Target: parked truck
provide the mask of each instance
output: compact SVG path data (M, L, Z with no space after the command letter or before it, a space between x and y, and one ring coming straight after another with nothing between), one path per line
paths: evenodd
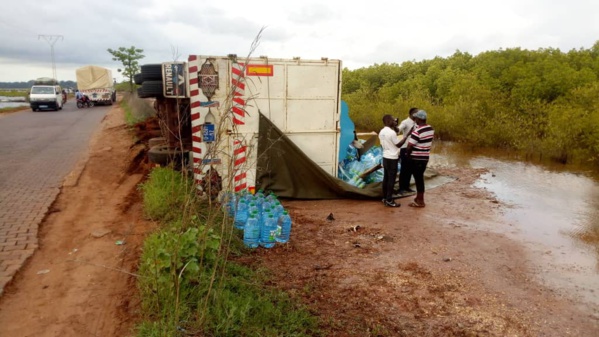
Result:
M165 131L163 143L150 148L148 154L151 161L161 163L167 158L184 161L189 159L198 188L212 196L221 191L269 190L283 197L310 198L334 198L353 188L337 179L340 151L340 117L344 108L347 115L347 106L340 101L342 61L323 58L319 60L258 58L239 58L235 55L223 56L189 55L187 62L170 62L142 65L141 72L134 77L138 87L138 97L155 97L154 105ZM325 188L314 194L318 186Z
M77 89L84 94L87 95L94 104L106 104L110 105L116 101L116 92L114 86L114 82L111 71L110 69L92 65L89 65L76 69Z

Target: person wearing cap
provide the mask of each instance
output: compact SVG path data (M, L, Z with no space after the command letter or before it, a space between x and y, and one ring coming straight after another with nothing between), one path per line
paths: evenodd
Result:
M410 170L411 166L409 163L409 158L407 155L407 149L408 143L404 142L400 150L399 161L400 165L399 182L399 194L414 193L412 192L416 192L410 188L410 181L412 176L412 172ZM415 123L413 120L413 114L417 112L419 109L415 107L411 107L409 111L407 118L402 121L399 125L398 129L400 134L404 137L410 135L413 130Z
M400 148L406 140L402 142L397 136L397 119L388 114L383 116L382 120L385 126L381 130L379 133L379 138L383 152L382 165L383 163L383 182L382 180L383 203L389 207L398 207L401 205L397 203L396 204L392 196L397 175Z
M434 130L431 126L427 124L427 114L424 110L420 110L413 114L413 115L416 126L408 138L407 153L410 159L409 161L416 185L416 197L413 202L408 205L412 207L425 207L424 195L425 191L424 175L429 159L431 147L434 136Z

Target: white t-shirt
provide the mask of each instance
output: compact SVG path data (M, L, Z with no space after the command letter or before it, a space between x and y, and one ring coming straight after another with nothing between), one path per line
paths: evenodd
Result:
M408 117L409 118L407 118L401 122L398 128L400 132L401 135L404 136L411 133L413 126L414 128L415 123L413 120ZM402 146L402 148L407 148L408 142L406 141Z
M396 145L401 140L397 136L395 131L389 127L385 126L379 133L379 138L383 151L383 157L389 159L399 159L399 154L400 148Z

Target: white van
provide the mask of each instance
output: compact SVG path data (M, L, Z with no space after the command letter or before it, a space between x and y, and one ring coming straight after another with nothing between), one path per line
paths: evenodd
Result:
M62 88L57 85L35 85L31 88L29 97L30 105L32 111L36 111L44 109L51 109L56 111L62 109L63 105Z

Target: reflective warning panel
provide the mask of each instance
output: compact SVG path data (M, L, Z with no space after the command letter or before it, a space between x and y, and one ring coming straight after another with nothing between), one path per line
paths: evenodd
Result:
M246 67L246 76L274 76L273 65L248 64Z

